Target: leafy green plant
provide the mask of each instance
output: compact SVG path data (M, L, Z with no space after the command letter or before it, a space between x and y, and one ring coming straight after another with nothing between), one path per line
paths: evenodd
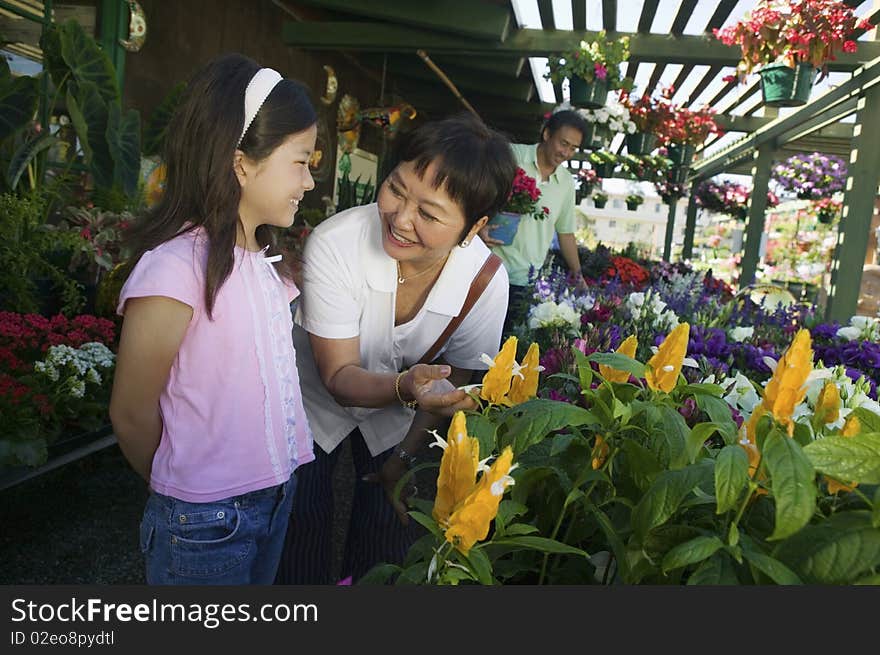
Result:
M628 90L632 88L633 81L629 78L622 78L620 74L620 64L629 58L629 37L625 36L617 39L607 39L605 31L601 30L596 41L590 42L580 41L578 48L548 58L548 71L544 77L557 84L566 78L578 77L590 83L597 79L606 81L610 90L622 88Z
M338 198L336 208L337 212L356 206L368 204L373 201L376 189L370 180L363 184L360 181L360 175L352 182L349 177L347 169L338 179Z

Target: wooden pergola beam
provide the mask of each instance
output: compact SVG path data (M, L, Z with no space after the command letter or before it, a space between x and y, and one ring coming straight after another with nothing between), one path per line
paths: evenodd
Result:
M534 85L528 79L511 79L455 66L443 64L441 69L458 88L481 92L490 95L526 101L530 100L534 91ZM436 74L417 58L400 56L388 58L388 69L394 76L398 76L439 83Z
M715 10L706 27L706 32L711 33L714 28L721 28L736 6L739 0L721 0Z
M643 34L648 34L649 32L657 12L660 0L645 0L637 29L638 33Z
M556 29L553 8L552 0L539 0L537 2L542 26L544 29L551 30Z
M602 0L603 22L603 29L609 33L616 32L617 28L617 15L618 11L617 6L617 0Z
M469 0L432 0L428 2L390 2L383 0L296 0L295 4L379 20L428 29L434 31L475 38L503 41L515 27L510 10L502 6ZM361 29L369 32L370 27L361 22Z
M683 0L680 5L679 10L673 21L670 31L671 34L675 36L681 36L697 4L697 0Z
M585 0L571 0L573 23L573 29L578 30L586 30L586 23L587 9Z

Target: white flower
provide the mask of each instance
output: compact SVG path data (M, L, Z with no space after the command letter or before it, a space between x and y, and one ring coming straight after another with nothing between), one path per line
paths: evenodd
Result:
M754 333L754 327L736 327L731 330L729 334L731 339L737 342L741 342L747 339L752 337Z
M83 398L85 391L85 384L82 380L74 379L71 385L70 391L70 395L75 398Z
M858 327L843 327L838 329L837 334L838 337L844 338L850 341L855 340L860 338L861 332Z
M761 399L751 381L741 373L737 372L736 376L722 381L720 384L725 391L723 398L729 405L744 411L750 414L761 401Z
M567 327L571 329L578 329L580 326L580 314L566 303L556 303L552 301L547 301L532 307L529 312L528 325L530 329L534 329L546 327Z

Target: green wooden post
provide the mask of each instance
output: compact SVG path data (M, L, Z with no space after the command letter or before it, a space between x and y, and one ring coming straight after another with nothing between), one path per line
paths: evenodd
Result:
M843 209L831 272L831 284L826 311L826 320L846 322L856 313L865 256L865 252L878 189L878 177L880 173L880 132L877 128L880 123L880 85L869 88L860 99L856 121L855 136L849 167Z
M671 257L672 243L673 239L677 205L673 201L669 206L665 235L663 257L661 258L665 261L670 261Z
M696 200L695 193L698 182L694 182L691 187L689 200L687 208L686 223L683 246L681 257L682 260L690 260L693 256L693 249L698 206Z
M765 225L765 214L767 206L767 196L773 160L774 148L772 142L762 145L754 154L754 165L752 170L753 180L753 188L750 196L748 217L745 231L744 246L739 283L740 289L754 282L760 255L760 247Z
M100 31L100 44L110 58L116 72L117 82L121 94L123 88L126 51L119 42L120 38L128 38L129 10L126 0L101 0L100 11L101 18Z

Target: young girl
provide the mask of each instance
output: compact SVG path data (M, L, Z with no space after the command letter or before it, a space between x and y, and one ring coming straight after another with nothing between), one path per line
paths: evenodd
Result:
M121 449L135 470L149 482L151 491L140 528L140 543L145 559L148 584L270 584L275 577L295 487L294 469L313 459L311 435L303 407L291 336L290 301L299 293L290 276L290 263L277 253L273 231L290 227L303 194L315 186L307 166L316 141L316 114L303 86L238 54L214 59L191 79L185 98L171 122L166 139L167 184L160 204L133 229L134 268L120 295L118 311L124 318L109 414Z

